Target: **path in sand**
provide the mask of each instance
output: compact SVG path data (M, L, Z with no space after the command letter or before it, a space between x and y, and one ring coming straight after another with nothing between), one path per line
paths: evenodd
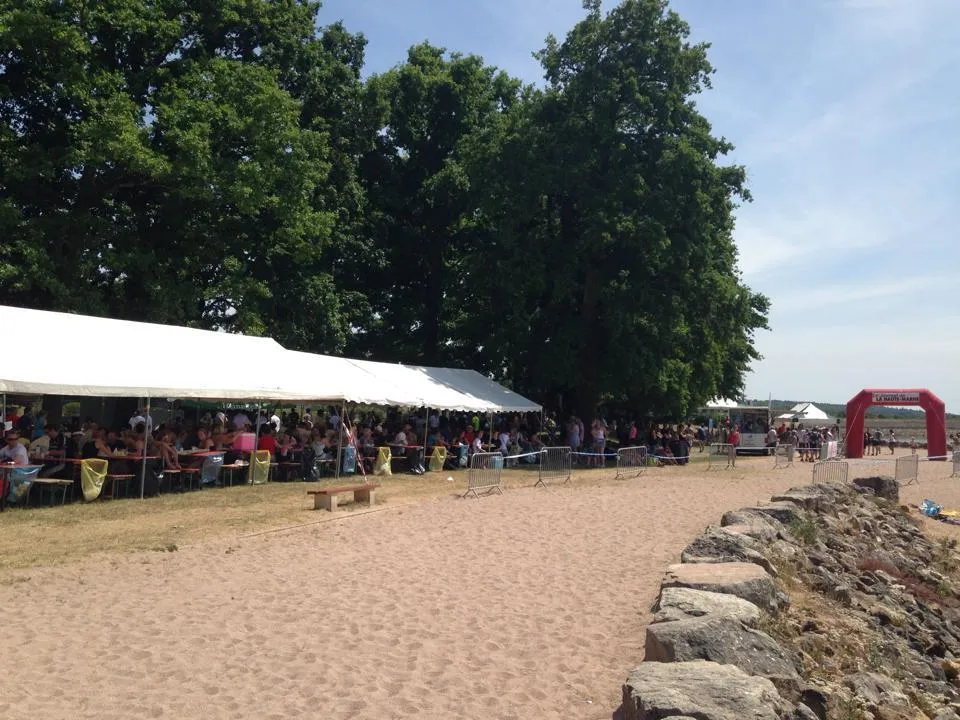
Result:
M175 552L102 557L66 567L24 570L0 578L0 607L7 609L0 644L0 717L13 719L252 718L609 718L619 703L622 679L642 657L643 629L663 571L690 538L728 509L755 502L809 479L809 465L749 478L667 469L627 482L519 490L480 500L440 500L244 540L205 542Z

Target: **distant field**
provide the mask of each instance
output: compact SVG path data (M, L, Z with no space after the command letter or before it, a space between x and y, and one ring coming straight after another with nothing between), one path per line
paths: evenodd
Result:
M911 437L916 437L917 441L922 443L926 442L926 421L924 417L908 418L889 418L883 419L866 417L864 426L870 430L879 429L883 431L885 440L891 428L900 442L908 442ZM960 432L960 418L947 418L947 431L950 436ZM841 434L845 433L845 423L841 421Z

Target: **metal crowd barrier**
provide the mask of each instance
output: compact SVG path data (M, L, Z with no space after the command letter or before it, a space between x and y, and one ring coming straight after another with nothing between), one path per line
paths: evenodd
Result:
M844 484L848 483L849 466L849 462L833 459L830 460L818 461L813 464L813 484L819 484L835 483Z
M470 459L470 466L468 470L468 488L463 497L467 497L472 493L475 497L479 497L478 491L486 491L488 495L494 491L502 494L502 484L501 475L503 467L503 456L499 453L474 453Z
M618 449L616 459L616 479L624 478L628 476L633 477L637 477L641 475L645 472L647 465L647 448L644 446L628 447Z
M539 477L534 487L541 485L546 486L546 480L557 480L563 483L569 482L571 477L572 459L572 449L568 447L544 447L541 452L540 458Z
M795 451L795 446L792 444L778 444L774 447L774 456L775 460L774 469L792 467L794 461Z
M919 484L919 455L908 455L896 458L895 469L895 478L898 485L909 485L915 483Z
M708 453L708 465L707 470L720 469L728 469L734 466L735 449L733 445L726 443L714 443L709 446Z

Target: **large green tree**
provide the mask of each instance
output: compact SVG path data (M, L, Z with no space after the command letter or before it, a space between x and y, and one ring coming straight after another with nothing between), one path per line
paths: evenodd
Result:
M754 331L766 326L767 299L746 287L739 277L732 234L736 201L747 199L744 168L722 162L732 145L712 135L708 121L697 110L693 98L709 85L710 68L705 45L688 43L689 27L660 0L626 0L604 16L597 0L587 0L587 16L560 42L550 37L539 55L547 83L514 119L499 146L490 146L487 161L490 194L482 208L495 232L489 249L497 268L483 273L491 298L490 314L471 323L472 343L485 366L531 394L589 414L600 400L616 401L660 415L681 414L715 393L737 395L750 362L758 357L753 344Z
M339 125L332 110L338 88L358 88L363 42L334 26L318 36L315 26L318 2L235 0L213 3L190 0L121 0L117 2L23 0L0 9L0 236L11 239L0 251L0 301L271 334L298 347L339 349L345 341L349 321L342 317L329 244L339 220L356 217L358 203L344 212L329 180L332 172L351 175L350 148L333 147L330 138Z
M406 63L369 80L365 109L376 130L376 146L364 157L363 170L371 210L370 225L378 252L372 256L364 278L373 310L354 338L355 349L378 358L435 364L470 361L462 346L463 324L481 299L464 294L463 280L473 265L495 266L476 214L487 178L475 172L470 160L472 146L501 123L501 117L519 100L520 83L471 55L448 54L442 49L424 43L410 49Z

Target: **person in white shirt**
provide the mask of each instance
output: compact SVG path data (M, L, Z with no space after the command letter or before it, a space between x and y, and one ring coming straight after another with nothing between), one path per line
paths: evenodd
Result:
M19 434L15 431L8 431L5 435L5 446L0 451L0 462L11 462L16 465L25 465L29 464L29 459L27 449L20 441Z
M249 417L242 411L241 411L234 415L233 420L233 425L236 430L243 430L246 426L251 425Z
M329 417L329 424L332 429L339 431L341 419L335 409Z
M146 413L145 409L141 408L129 419L129 424L132 430L139 424L144 424L148 432L152 431L153 427L153 420L151 416Z
M226 415L223 411L218 411L215 416L215 424L220 425L226 426L228 419Z
M275 410L269 419L269 422L273 425L274 431L279 434L282 422L280 417Z
M483 432L479 430L476 434L472 443L472 453L483 453Z
M405 446L408 444L407 437L403 429L401 429L395 437L395 444Z
M59 433L57 427L47 427L45 434L40 437L33 440L30 444L29 449L30 453L39 454L45 454L49 452L51 447L51 443L57 439Z

